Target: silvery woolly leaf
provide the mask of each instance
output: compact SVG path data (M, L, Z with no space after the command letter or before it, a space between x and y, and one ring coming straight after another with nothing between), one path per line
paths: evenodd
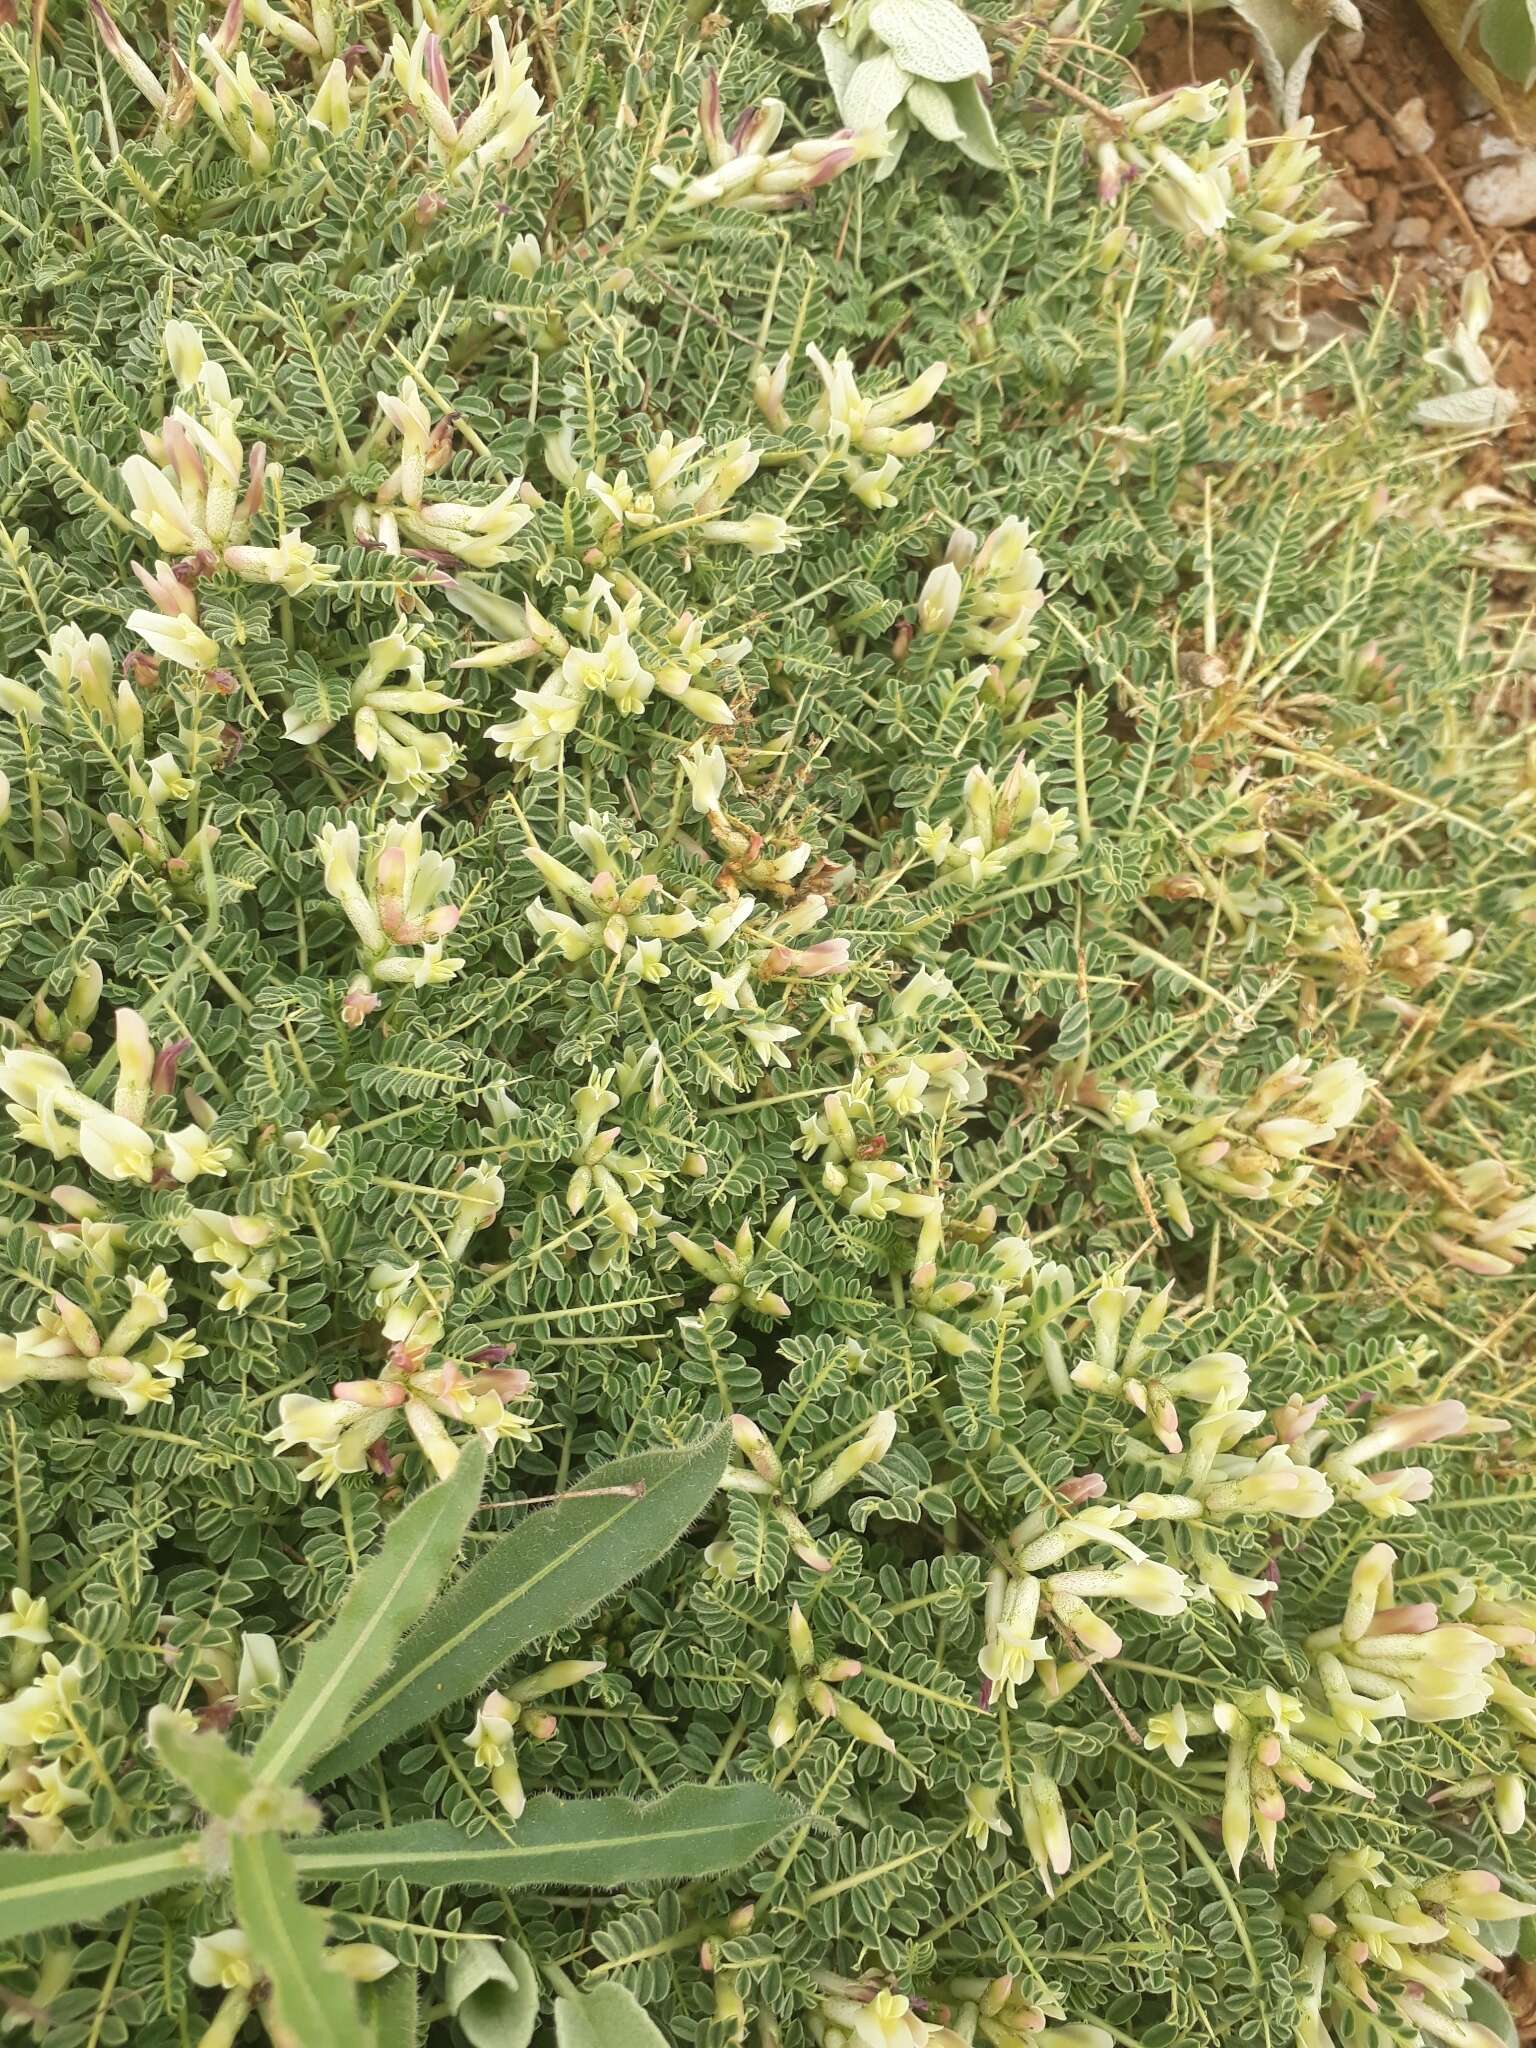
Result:
M556 2048L670 2048L666 2038L627 1988L607 1982L570 1995L560 1996L555 2003Z
M908 110L927 132L936 139L947 142L956 142L962 139L963 132L945 88L925 79L914 79L908 89L905 103Z
M1315 6L1296 5L1296 0L1232 0L1232 8L1250 29L1256 42L1273 108L1279 124L1288 129L1299 119L1302 96L1317 47L1331 24L1358 31L1362 22L1352 0L1329 0L1320 13Z
M1491 1983L1477 1978L1465 1986L1468 2003L1468 2019L1485 2029L1500 2048L1518 2048L1519 2038L1510 2008Z
M877 0L870 13L870 27L905 70L937 83L949 83L990 71L986 48L976 27L953 0Z
M900 161L912 132L912 127L903 107L894 114L887 132L887 147L884 155L878 160L874 174L874 182L883 182L893 174Z
M1414 419L1422 426L1495 434L1502 432L1509 424L1518 409L1518 402L1512 394L1495 384L1441 395L1422 401L1415 409Z
M884 128L893 112L901 103L911 81L909 74L887 52L859 63L840 98L840 109L847 125L857 130Z
M964 154L984 169L1004 170L1005 161L992 120L988 98L978 79L967 78L943 89L961 129L959 146Z
M859 63L850 46L831 28L822 28L817 39L829 84L841 118L845 124L850 125L845 107L845 95L850 81L859 67Z
M540 1980L527 1952L510 1940L499 1948L483 1941L460 1942L444 1972L444 1997L457 2026L471 2048L527 2048L537 2023Z

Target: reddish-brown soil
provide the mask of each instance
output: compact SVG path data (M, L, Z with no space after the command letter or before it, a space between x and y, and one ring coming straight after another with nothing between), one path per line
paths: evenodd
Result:
M1536 441L1536 226L1513 230L1479 227L1462 205L1461 188L1471 172L1485 165L1485 141L1501 133L1498 122L1463 78L1411 0L1386 0L1386 5L1367 6L1363 54L1350 61L1325 42L1313 67L1304 102L1336 177L1326 197L1336 213L1360 223L1349 240L1330 244L1309 289L1309 303L1327 305L1341 317L1388 289L1404 299L1437 289L1453 302L1465 272L1480 267L1490 276L1496 314L1489 338L1500 382L1525 400L1523 412L1504 438L1502 454L1524 456ZM1251 39L1240 21L1225 12L1194 17L1170 12L1152 14L1134 60L1151 91L1254 67L1255 128L1262 126L1264 97ZM1398 133L1396 117L1408 106L1410 135L1418 125L1410 104L1417 99L1434 141L1426 153L1415 153Z

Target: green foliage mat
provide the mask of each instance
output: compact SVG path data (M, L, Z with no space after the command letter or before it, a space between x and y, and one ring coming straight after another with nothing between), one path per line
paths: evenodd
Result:
M1249 147L1235 93L1133 107L1118 58L985 19L994 146L970 40L916 34L944 0L875 6L838 49L903 52L904 154L878 181L879 138L844 135L805 24L658 4L529 11L497 43L467 9L418 30L389 11L96 14L65 0L0 31L0 1015L0 1583L10 1939L0 1944L0 2025L59 2048L247 2042L651 2041L840 2048L1475 2045L1535 1874L1522 1792L1536 1737L1528 1422L1533 1156L1530 654L1486 621L1478 536L1413 408L1437 387L1425 336L1381 316L1355 342L1299 352L1291 260L1322 232L1305 138ZM484 1442L485 1496L423 1515L423 1580L398 1518ZM1476 336L1437 367L1482 392Z

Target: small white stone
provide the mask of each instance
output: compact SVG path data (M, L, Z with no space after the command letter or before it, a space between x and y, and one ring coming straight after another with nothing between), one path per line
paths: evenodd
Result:
M1319 194L1319 204L1337 220L1366 224L1370 218L1369 210L1364 201L1340 179L1332 179Z
M1430 223L1421 216L1409 216L1399 221L1393 231L1391 241L1393 248L1421 248L1427 245L1430 235Z
M1519 227L1536 220L1536 152L1523 151L1516 155L1497 161L1467 180L1464 190L1464 201L1469 213L1481 224L1493 227Z
M1500 275L1508 283L1520 288L1532 282L1533 268L1524 251L1517 246L1511 246L1499 249L1494 256L1494 264Z
M1435 144L1435 132L1427 118L1424 100L1418 95L1403 104L1392 117L1393 127L1404 149L1411 154L1425 155Z

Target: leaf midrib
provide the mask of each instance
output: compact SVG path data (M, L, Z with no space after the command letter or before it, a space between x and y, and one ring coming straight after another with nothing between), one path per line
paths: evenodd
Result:
M7 1901L48 1896L55 1892L102 1880L115 1883L152 1874L163 1868L169 1873L184 1872L190 1877L196 1874L186 1855L196 1837L185 1837L178 1844L148 1853L139 1861L104 1864L94 1872L82 1873L72 1858L65 1856L58 1858L62 1867L52 1874L29 1878L25 1884L0 1890L0 1912Z
M367 1718L372 1719L394 1701L415 1679L449 1656L588 1545L611 1530L646 1499L654 1503L672 1481L690 1469L686 1465L647 1489L646 1494L624 1501L602 1521L590 1527L536 1571L522 1579L491 1606L481 1610L455 1634L436 1647L430 1658L420 1659L384 1690L363 1704ZM448 1594L450 1599L463 1583L463 1578ZM342 1747L347 1738L344 1734L336 1748Z
M432 1658L420 1662L369 1704L370 1711L376 1711L389 1703L421 1672L430 1669L432 1664L448 1656L521 1597L539 1585L541 1581L597 1537L607 1533L636 1503L629 1501L611 1513L606 1521L590 1529L536 1572L524 1579L438 1647Z
M531 1845L503 1842L496 1844L459 1840L456 1844L410 1850L413 1857L424 1863L447 1858L461 1864L490 1859L501 1863L515 1858L540 1859L553 1856L584 1855L594 1852L653 1847L734 1833L750 1825L741 1818L647 1832L642 1838L632 1834L588 1836L569 1842L553 1842ZM320 1850L298 1851L295 1856L301 1872L311 1869L328 1874L353 1861L368 1866L378 1855L376 1842L371 1850L363 1849L351 1855Z
M261 1777L268 1782L277 1780L287 1757L303 1746L303 1740L346 1677L347 1670L344 1664L338 1666L333 1675L317 1693L310 1712L294 1726L288 1738L262 1767ZM437 1533L434 1525L424 1525L424 1533L391 1584L386 1597L381 1599L360 1635L359 1649L371 1642L377 1632L388 1625L392 1600L400 1587L407 1583Z

